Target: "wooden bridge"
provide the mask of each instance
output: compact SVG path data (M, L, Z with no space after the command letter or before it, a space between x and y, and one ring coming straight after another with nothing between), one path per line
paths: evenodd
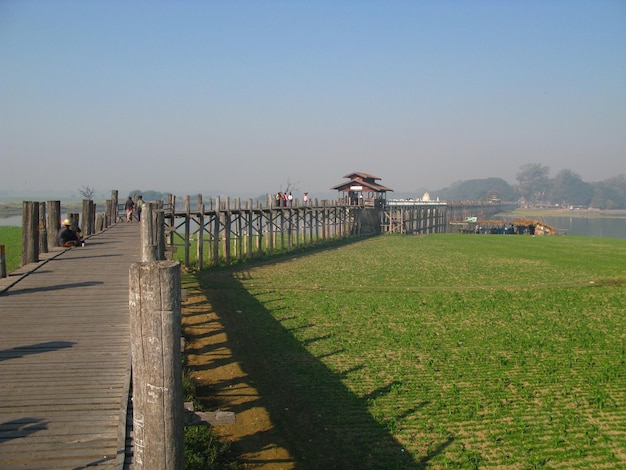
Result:
M125 468L126 417L130 379L129 296L129 269L131 264L140 261L140 224L116 224L86 240L86 246L68 249L56 248L41 256L42 261L29 264L0 281L0 469L80 469L91 467L118 469Z

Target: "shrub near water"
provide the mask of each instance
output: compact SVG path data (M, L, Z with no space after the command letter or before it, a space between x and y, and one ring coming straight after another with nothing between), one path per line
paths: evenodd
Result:
M626 461L626 317L625 286L626 244L624 240L571 237L435 235L423 237L383 236L325 252L243 270L199 273L199 281L211 289L218 310L245 312L228 333L251 367L247 371L271 403L272 420L294 441L292 452L312 467L337 464L348 456L355 468L408 468L428 465L434 468L471 468L494 467L519 468L617 468Z

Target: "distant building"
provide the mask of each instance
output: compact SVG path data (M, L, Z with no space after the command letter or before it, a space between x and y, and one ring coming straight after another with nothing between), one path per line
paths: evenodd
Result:
M359 172L353 172L343 177L349 179L329 189L337 190L342 198L350 205L382 205L386 197L386 192L393 190L378 183L381 178L370 174Z

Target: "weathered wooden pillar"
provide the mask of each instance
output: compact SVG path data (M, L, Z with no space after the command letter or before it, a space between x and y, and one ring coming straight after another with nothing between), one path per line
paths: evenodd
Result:
M263 248L265 228L267 222L265 221L264 212L262 208L258 210L257 225L256 223L257 231L256 229L257 238L257 249L259 257L263 256Z
M105 208L103 224L103 229L108 227L111 226L111 201L112 200L109 199L105 200Z
M203 269L204 263L204 215L205 209L204 204L200 204L199 209L198 216L198 220L199 228L197 234L197 262L199 270Z
M232 214L230 208L230 199L231 198L227 197L225 211L221 213L224 221L223 225L224 229L223 244L223 252L226 265L230 265L231 259L231 220Z
M287 223L287 247L288 251L292 251L293 247L293 241L294 229L293 218L294 214L293 210L290 206L287 212L287 218L288 216Z
M111 220L108 226L110 226L117 223L119 214L118 213L119 206L118 203L118 190L112 190L111 199Z
M94 234L95 212L95 208L96 208L95 204L93 200L88 200L87 207L87 212L84 216L83 225L83 234L86 236Z
M80 214L78 213L68 213L66 218L70 221L70 225L71 229L75 231L80 225Z
M47 227L48 247L50 248L58 246L58 234L60 229L61 217L61 208L60 201L47 201Z
M180 470L184 468L184 444L183 399L180 342L181 334L181 276L180 263L172 261L131 264L129 278L130 292L129 299L132 368L133 398L134 468Z
M327 215L328 217L327 209L327 205L326 207L327 201L325 200L323 201L322 218L322 222L321 220L322 228L322 238L325 242L326 241L328 232L327 221Z
M96 232L100 232L104 230L104 224L105 216L102 214L98 214L96 218L95 225L95 230Z
M243 259L244 243L244 226L243 221L244 219L242 211L241 203L241 199L239 197L237 200L237 232L235 250L235 256L237 256L237 259L241 261Z
M39 234L39 253L48 253L48 239L47 234L46 211L46 202L39 202L38 226Z
M219 263L219 255L220 233L220 198L216 196L215 200L213 236L213 265L218 267Z
M315 216L315 240L317 243L320 239L320 210L319 205L318 207L316 203ZM317 204L317 200L316 198L316 202Z
M7 277L6 258L5 249L5 245L0 245L0 278L5 278Z
M168 235L167 246L173 246L174 244L175 213L176 200L176 196L172 194L167 194L168 204L168 213L166 217L164 213L163 225L165 223L165 219L169 220L168 221L168 225L170 228Z
M97 204L93 201L91 201L90 210L90 228L91 232L89 234L91 235L96 233L97 208Z
M313 209L309 208L307 208L308 215L309 221L309 228L308 226L309 232L309 245L313 245L313 237L314 231L313 226L314 222Z
M275 238L274 215L278 212L272 209L270 207L267 211L268 215L267 230L267 247L269 255L273 255L274 251L275 242Z
M87 198L82 201L82 207L81 216L82 218L81 229L83 236L89 235L88 227L90 218L90 202Z
M156 260L165 260L165 254L167 241L165 231L165 221L166 215L164 210L163 201L159 200L150 204L154 204L153 209L153 221L154 241L156 248ZM172 230L169 234L173 234ZM172 224L171 228L173 228Z
M184 264L187 269L190 265L190 215L191 217L190 208L190 197L188 194L185 198L185 208L184 231L184 235L183 239L184 247Z
M281 241L280 245L281 249L281 253L285 253L285 210L287 209L281 208L280 213L280 239Z
M253 232L254 234L253 225L253 214L254 216L253 207L253 201L251 197L248 201L246 217L247 235L247 258L250 259L253 257Z
M39 205L37 202L27 201L23 201L22 224L22 247L21 266L31 263L39 261L39 232L38 228L39 218Z
M152 262L157 260L156 245L154 241L154 228L153 207L152 203L145 204L142 211L141 230L142 262Z
M81 219L81 223L80 227L83 236L88 236L88 223L90 215L89 204L89 199L83 199L82 202Z

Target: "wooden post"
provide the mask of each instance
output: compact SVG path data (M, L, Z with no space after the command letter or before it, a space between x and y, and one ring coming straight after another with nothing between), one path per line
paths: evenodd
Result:
M320 216L319 218L320 211L319 207L317 204L317 198L316 201L316 207L317 207L315 211L315 240L317 243L320 239Z
M280 243L281 253L285 253L285 209L281 207L280 214L280 238L281 242Z
M157 259L156 247L154 241L153 212L152 202L144 205L142 212L141 229L142 260L144 262L149 262L156 261Z
M216 196L215 201L215 211L213 233L213 265L218 267L219 263L219 254L220 232L220 198Z
M263 248L264 239L264 235L267 224L267 222L264 216L264 211L261 209L259 209L258 214L256 227L257 227L256 231L257 235L257 245L258 257L262 257L264 253Z
M112 225L111 224L111 209L112 205L110 199L106 199L108 200L105 200L105 211L104 215L103 228L107 228Z
M267 230L267 248L269 256L274 254L275 237L274 239L274 217L275 211L270 207L267 212L268 213Z
M97 205L94 201L90 201L90 218L88 226L88 235L92 235L96 233L96 219Z
M246 224L247 226L247 255L248 259L252 259L253 255L253 214L254 216L253 209L253 201L251 197L248 202L247 222Z
M102 214L98 214L95 223L95 228L96 232L100 232L104 230L104 224L105 216Z
M314 214L313 209L307 209L309 213L309 245L313 245L313 239L314 229L313 231L314 223Z
M226 199L226 204L224 212L220 212L220 216L223 220L224 233L223 238L223 254L225 261L225 265L230 265L231 261L231 220L230 199L228 196Z
M68 217L67 217L69 220L71 225L70 225L72 230L76 230L79 226L80 220L80 214L78 213L68 213Z
M204 260L204 213L205 211L204 204L199 204L198 222L199 226L197 234L198 234L197 245L197 259L198 269L203 270Z
M39 253L48 253L48 238L47 234L46 213L46 202L39 202L39 215L38 219L39 241Z
M130 296L129 300L133 391L134 468L184 470L184 435L182 377L180 344L181 332L181 275L180 264L174 260L148 263L136 263L130 266Z
M86 199L82 201L82 221L81 228L83 236L91 235L94 233L95 207L93 200Z
M190 265L190 215L191 217L190 209L190 197L188 194L185 198L185 208L184 231L184 264L187 269Z
M82 201L82 218L81 229L83 236L89 235L88 226L90 218L90 202L87 198Z
M159 200L159 201L154 202L153 211L153 221L154 241L156 248L156 260L165 260L166 243L165 222L166 215L164 210L163 201ZM170 233L171 247L173 244L173 230ZM174 219L170 219L172 223L171 228L174 229Z
M0 245L0 278L6 278L7 276L6 260L5 251L5 245Z
M165 224L165 219L168 218L168 226L172 229L168 232L168 236L167 245L172 247L174 244L175 211L176 201L176 196L172 194L167 194L168 201L168 205L169 211L166 217L164 212L163 219L163 224Z
M39 216L39 207L38 203L30 201L23 201L22 226L22 249L21 266L25 266L27 264L39 261L39 232L38 228Z
M118 190L112 190L111 201L111 222L107 225L110 226L117 223L118 217Z
M237 200L237 227L238 231L236 235L235 255L236 255L238 260L243 260L245 242L244 244L244 218L242 210L240 197Z
M47 201L47 216L48 214L47 228L48 246L49 248L58 246L58 234L60 229L61 219L61 210L60 201Z

